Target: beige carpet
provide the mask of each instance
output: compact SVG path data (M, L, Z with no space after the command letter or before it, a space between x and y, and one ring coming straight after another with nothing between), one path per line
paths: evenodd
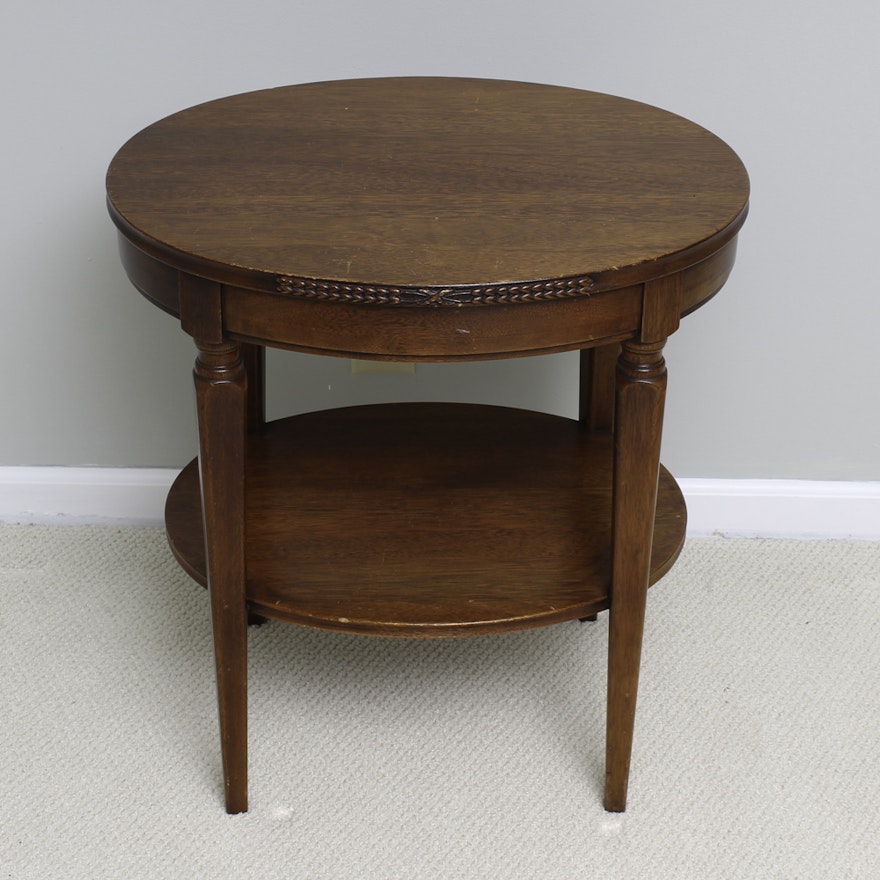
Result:
M158 530L0 525L0 878L684 878L880 878L880 543L692 540L675 570L651 592L629 807L624 816L603 813L601 799L607 618L507 636L430 642L349 637L273 624L251 632L251 813L227 818L222 805L207 596L177 569Z

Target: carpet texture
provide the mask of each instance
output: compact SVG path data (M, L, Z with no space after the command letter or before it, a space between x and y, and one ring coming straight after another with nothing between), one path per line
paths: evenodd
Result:
M223 811L207 595L177 568L160 530L0 525L0 878L507 878L880 878L880 543L690 540L677 567L650 592L628 812L611 816L601 809L607 614L591 625L575 622L526 633L459 640L407 641L337 635L274 623L250 631L250 813L230 818Z

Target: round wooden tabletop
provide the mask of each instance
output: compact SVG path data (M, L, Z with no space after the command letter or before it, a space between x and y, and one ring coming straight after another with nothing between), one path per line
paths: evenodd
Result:
M723 141L694 123L646 104L577 89L502 81L447 78L393 78L327 82L270 89L216 100L172 115L137 134L115 155L106 180L111 214L125 237L142 251L179 270L244 288L331 299L461 305L583 295L668 274L700 261L734 238L747 213L748 179L740 159ZM487 295L485 287L518 287L513 294Z

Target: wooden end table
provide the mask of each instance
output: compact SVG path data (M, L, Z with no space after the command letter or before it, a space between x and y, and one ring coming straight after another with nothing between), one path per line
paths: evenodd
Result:
M679 488L659 460L666 373L661 350L680 319L719 291L733 267L737 235L747 213L748 176L733 150L701 127L655 107L581 90L501 81L442 78L389 78L300 85L234 96L185 110L144 129L121 148L109 168L106 191L127 275L144 296L177 318L198 347L195 374L200 450L169 493L166 518L171 548L186 572L210 588L227 811L247 810L246 632L249 615L347 632L410 637L458 636L505 632L610 613L605 808L625 809L647 588L671 567L684 543L685 507ZM505 358L581 350L579 420L499 407L416 403L335 409L265 423L264 353L267 346L348 358L438 362Z

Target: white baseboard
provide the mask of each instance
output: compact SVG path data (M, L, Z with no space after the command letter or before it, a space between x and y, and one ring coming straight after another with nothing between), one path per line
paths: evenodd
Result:
M173 469L155 468L25 467L0 467L0 522L25 523L161 525L164 520L164 506L166 495L178 471Z
M846 538L880 540L880 482L844 482L822 481L681 479L680 484L688 505L688 535L695 536L810 538ZM128 468L0 467L0 522L28 523L162 525L165 496L178 471L161 468Z
M808 539L819 538L880 540L880 482L799 481L789 480L729 480L681 479L679 483L686 500L688 509L688 532L689 536L764 537Z

